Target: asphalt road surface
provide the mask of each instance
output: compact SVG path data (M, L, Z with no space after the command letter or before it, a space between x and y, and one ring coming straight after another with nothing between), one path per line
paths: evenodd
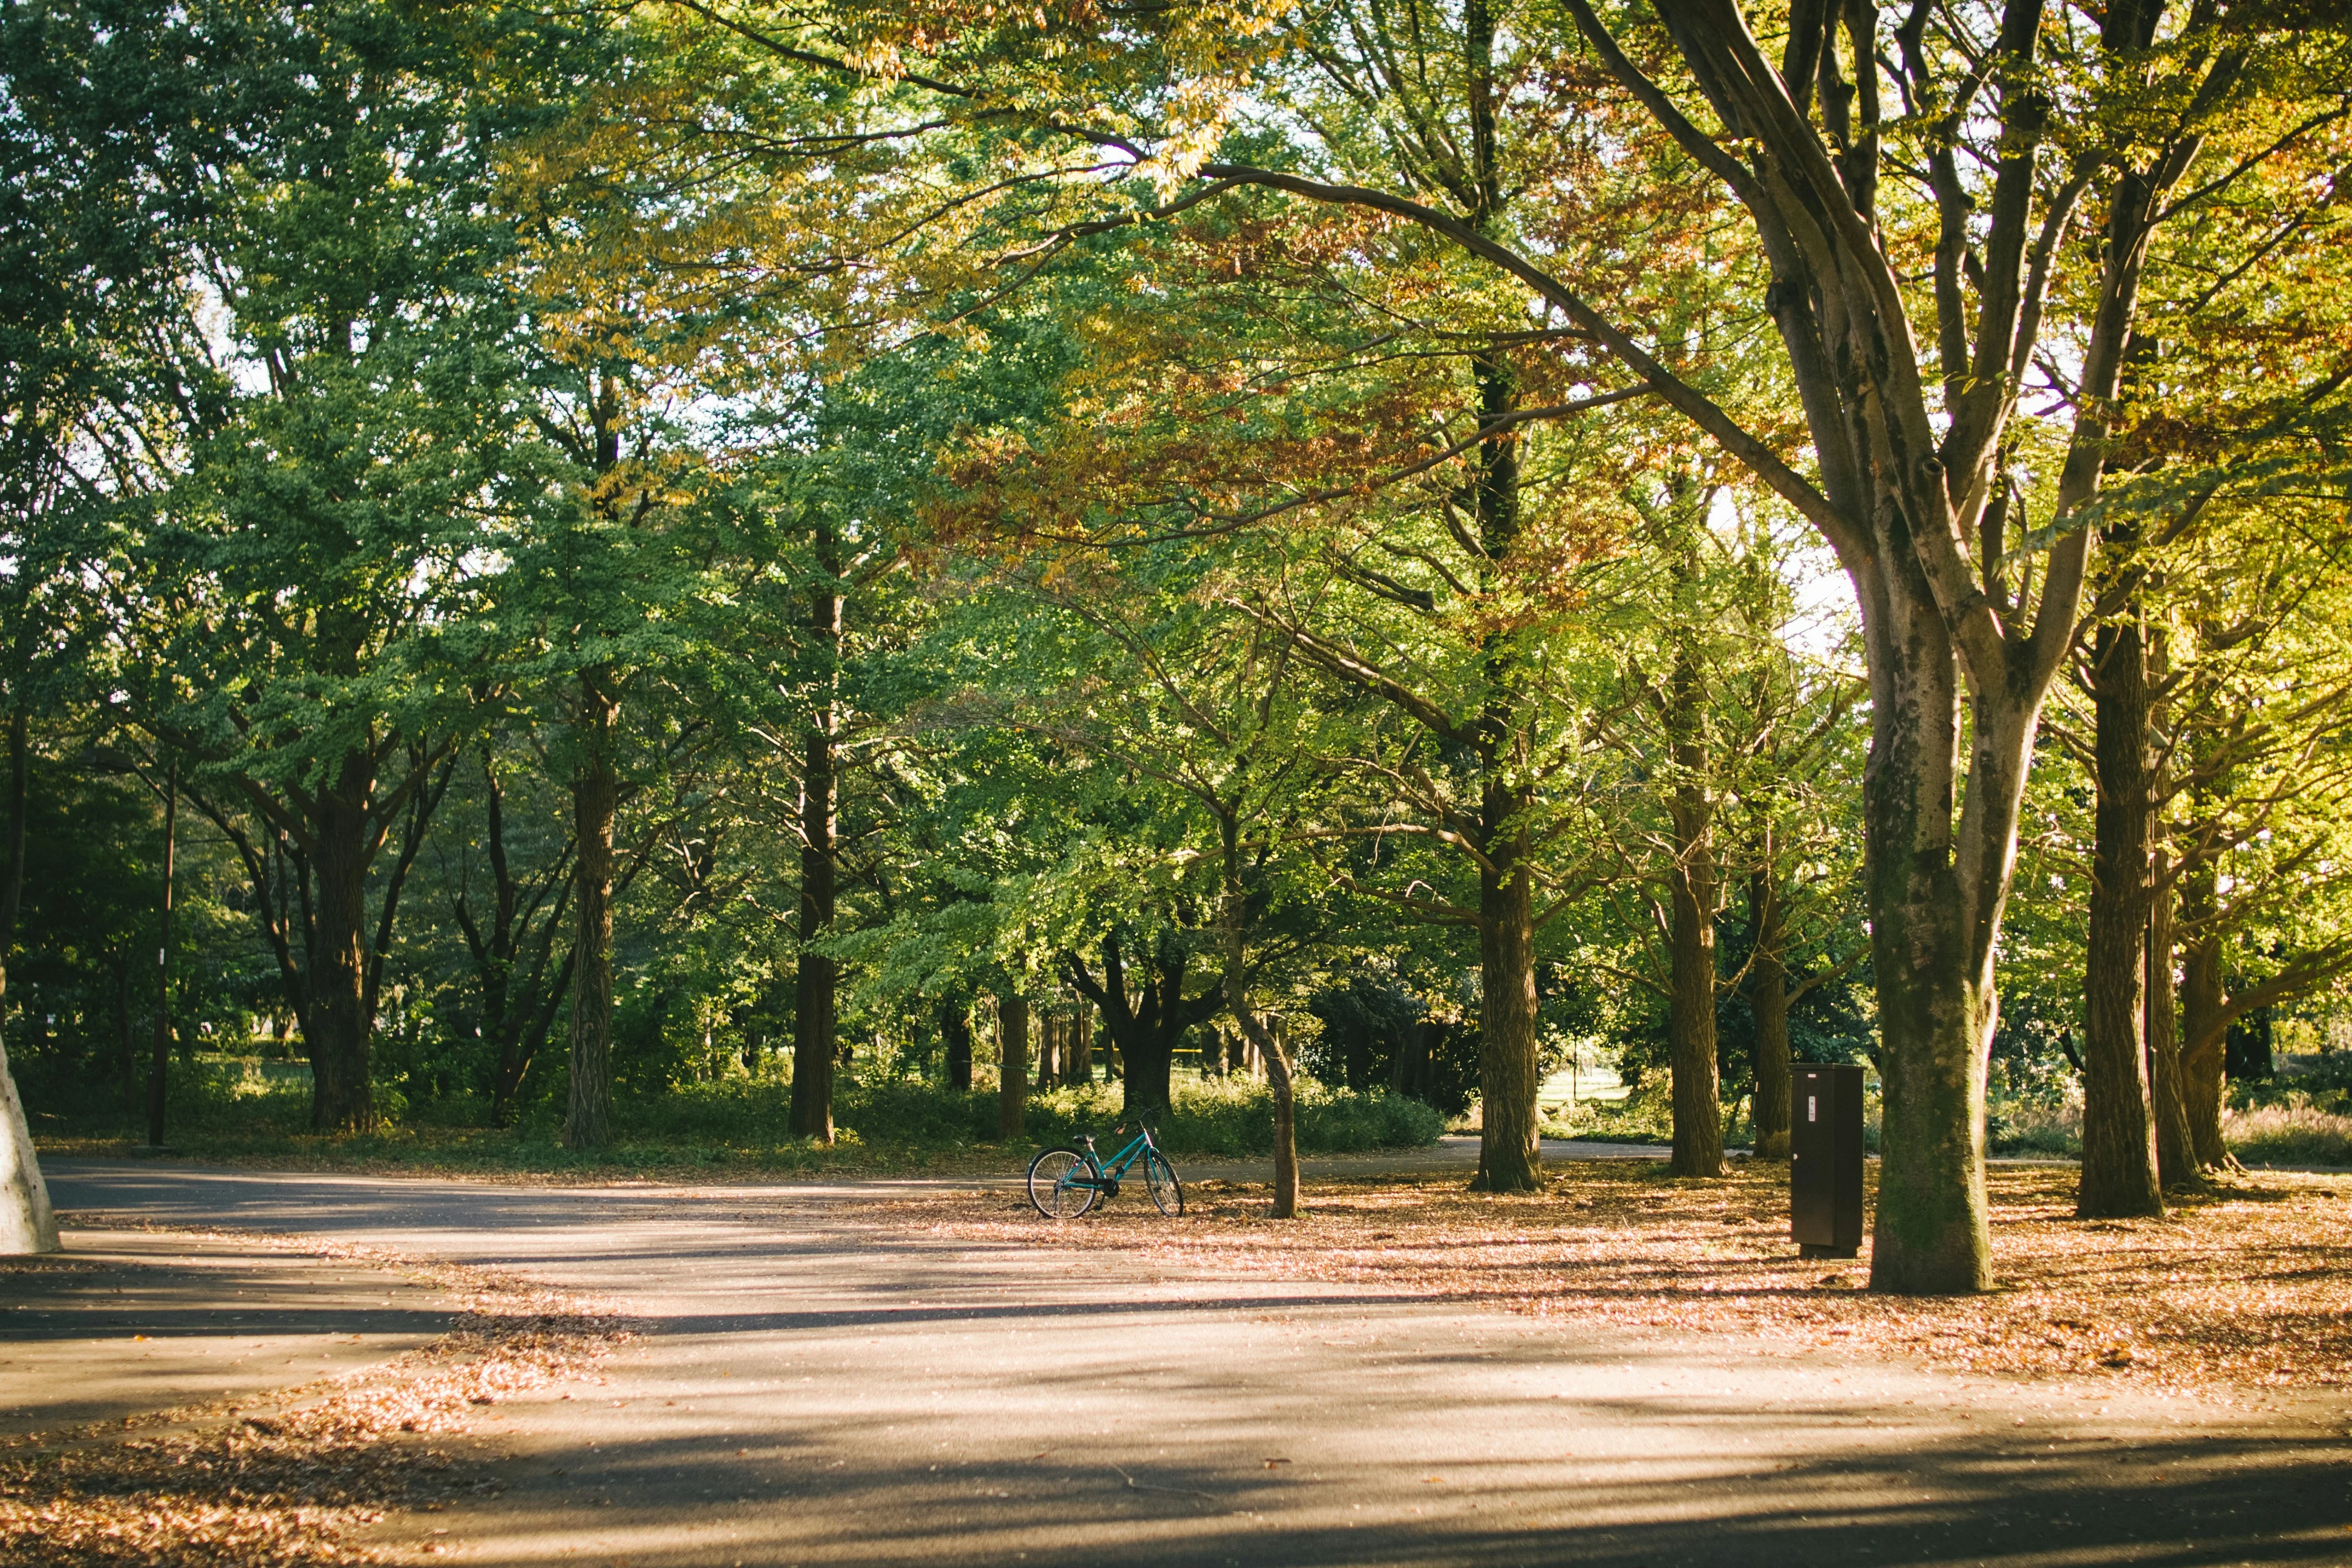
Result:
M0 1260L0 1438L242 1397L259 1396L307 1380L358 1371L434 1338L449 1327L453 1315L437 1291L395 1274L257 1246L163 1234L79 1231L68 1235L67 1256Z
M2102 1382L2023 1385L1715 1334L1639 1333L1478 1310L1349 1287L1216 1276L1054 1250L1042 1221L1037 1247L977 1247L877 1218L876 1199L921 1194L926 1183L848 1182L720 1189L533 1187L58 1163L49 1175L59 1208L371 1241L600 1291L645 1319L650 1331L590 1382L500 1404L477 1436L509 1489L430 1516L394 1516L365 1538L409 1561L534 1564L1969 1564L2075 1568L2102 1564L2352 1563L2352 1452L2344 1398L2168 1398Z

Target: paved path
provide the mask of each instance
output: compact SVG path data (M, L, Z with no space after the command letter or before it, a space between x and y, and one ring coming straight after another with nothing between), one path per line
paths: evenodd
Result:
M310 1379L364 1367L436 1337L452 1321L442 1293L385 1270L220 1239L107 1231L68 1231L65 1256L0 1259L0 1436L44 1431L268 1392Z
M332 1235L502 1266L618 1297L653 1325L595 1384L503 1403L479 1439L510 1489L424 1520L394 1518L370 1538L410 1561L539 1564L2002 1564L2002 1568L2352 1562L2344 1400L2282 1399L2233 1407L2091 1384L2019 1387L1855 1359L1837 1348L1778 1351L1732 1335L1652 1336L1456 1309L1396 1293L1267 1279L1237 1281L1019 1246L977 1246L876 1220L877 1201L920 1195L925 1183L818 1183L719 1189L555 1189L58 1163L50 1181L61 1208Z

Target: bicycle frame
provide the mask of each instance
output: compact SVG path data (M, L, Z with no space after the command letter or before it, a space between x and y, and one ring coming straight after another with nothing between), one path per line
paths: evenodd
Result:
M1131 1164L1147 1150L1156 1149L1149 1131L1139 1124L1138 1135L1118 1152L1107 1166L1097 1153L1093 1134L1081 1134L1078 1139L1088 1159L1092 1175L1080 1179L1074 1173L1064 1180L1064 1184L1089 1186L1116 1196L1118 1183Z

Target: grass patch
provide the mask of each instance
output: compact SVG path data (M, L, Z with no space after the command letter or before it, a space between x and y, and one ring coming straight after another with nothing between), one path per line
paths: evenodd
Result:
M2352 1166L2352 1114L2318 1104L2309 1096L2294 1092L2280 1102L2224 1110L2222 1135L2233 1152L2246 1164Z

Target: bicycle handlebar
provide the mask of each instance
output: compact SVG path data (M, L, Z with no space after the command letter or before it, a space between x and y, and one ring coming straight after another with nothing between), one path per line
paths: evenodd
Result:
M1160 1108L1151 1108L1141 1112L1132 1119L1132 1125L1157 1137L1161 1112ZM1073 1132L1073 1138L1091 1148L1097 1135L1090 1131ZM1126 1133L1131 1123L1124 1121L1111 1128L1109 1136L1116 1138Z

